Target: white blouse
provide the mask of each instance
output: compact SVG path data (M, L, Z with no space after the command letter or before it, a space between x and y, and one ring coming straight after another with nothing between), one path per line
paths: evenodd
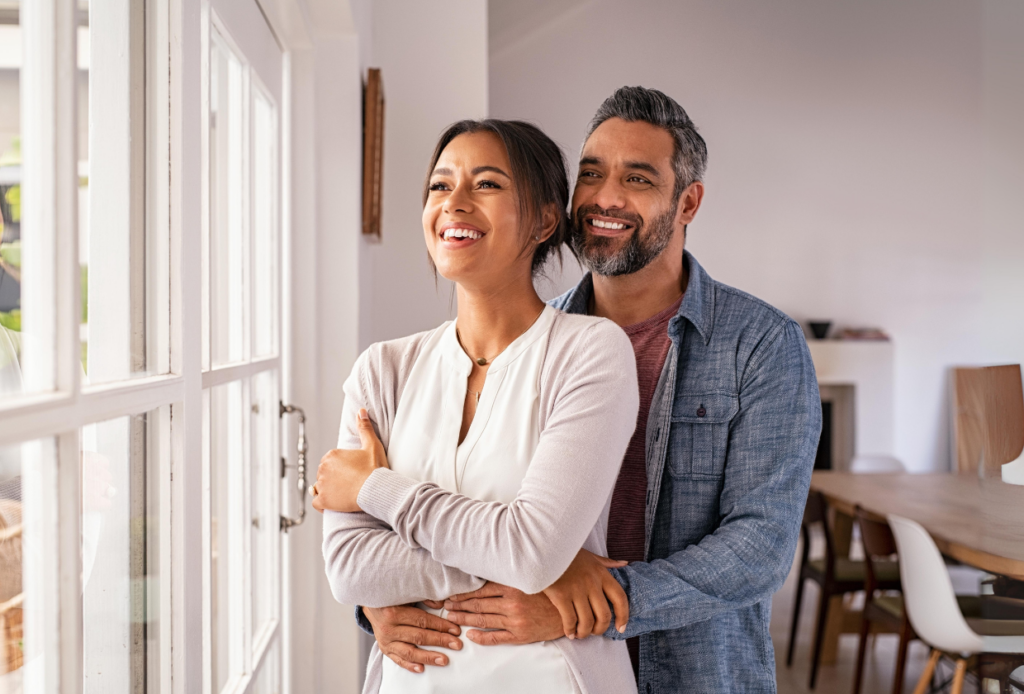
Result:
M458 444L469 375L474 365L457 340L454 322L435 332L412 368L396 412L388 454L389 466L396 472L478 500L510 503L516 498L539 440L539 380L546 351L548 334L557 311L547 306L532 326L491 362L473 421L462 444ZM571 694L580 691L559 648L550 642L521 645L480 646L464 637L461 651L445 651L450 663L444 667L425 666L423 673L411 673L385 658L379 694L478 694L484 691L495 694ZM447 611L429 610L444 617Z

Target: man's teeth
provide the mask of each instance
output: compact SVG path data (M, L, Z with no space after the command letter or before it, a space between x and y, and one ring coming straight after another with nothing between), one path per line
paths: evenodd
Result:
M459 228L449 228L444 231L443 238L446 240L453 238L462 238L479 239L484 235L480 232L475 230Z
M622 223L606 222L601 220L591 219L591 224L596 227L606 229L615 230L619 230L624 229L628 226Z

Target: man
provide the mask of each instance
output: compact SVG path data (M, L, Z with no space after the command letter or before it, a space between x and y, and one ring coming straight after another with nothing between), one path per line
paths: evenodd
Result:
M631 562L611 571L629 599L629 621L623 634L611 626L604 636L627 640L641 694L661 692L776 692L774 658L769 632L771 596L781 586L791 565L820 431L821 413L815 374L802 331L794 321L762 301L713 280L684 248L687 226L694 218L703 199L706 145L682 107L660 91L637 87L620 89L602 104L593 120L584 145L572 205L572 250L590 271L571 292L551 302L563 311L608 317L624 328L634 344L641 400L639 418L611 502L608 535L609 557ZM495 631L469 631L465 636L481 644L524 643L558 638L565 631L556 609L544 594L531 596L490 582L474 594L447 601L448 623L411 606L365 611L383 652L417 672L448 659L418 646L450 646L452 623ZM610 569L583 550L556 585L560 590L591 581Z

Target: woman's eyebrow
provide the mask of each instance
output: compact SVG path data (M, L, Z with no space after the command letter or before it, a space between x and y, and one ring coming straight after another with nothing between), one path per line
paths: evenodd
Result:
M451 176L453 173L451 169L445 168L435 168L431 175L440 175Z
M512 178L506 172L501 169L497 167L491 166L481 166L473 169L471 173L474 175L477 175L484 172L491 172L500 174L510 179Z

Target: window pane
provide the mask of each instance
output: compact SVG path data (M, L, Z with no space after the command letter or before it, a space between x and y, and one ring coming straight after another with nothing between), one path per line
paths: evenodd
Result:
M281 690L280 681L280 639L276 638L272 645L268 648L261 668L257 674L252 689L252 694L280 694Z
M23 150L30 157L41 134L31 121L24 123L22 93L27 83L21 76L31 74L32 65L23 65L24 58L20 3L15 1L8 14L16 23L0 24L0 398L15 397L23 392L52 390L54 369L54 311L51 273L44 270L54 262L46 241L39 236L40 228L30 219L22 220L23 178L32 176L32 162L23 162Z
M84 693L159 691L159 577L158 556L159 501L158 474L162 433L160 412L124 417L84 427L81 433L82 455L82 522Z
M261 357L274 355L277 349L276 330L278 286L277 277L277 263L279 254L278 235L278 211L277 162L278 140L276 114L273 106L260 90L254 89L253 183L254 278L254 301L253 305L254 325L254 356Z
M244 542L240 532L245 489L242 484L243 476L245 410L243 406L243 390L241 381L212 388L208 394L209 401L206 448L209 456L210 485L211 617L211 656L213 691L219 692L231 676L242 672L242 652L240 645L243 596L240 556Z
M45 637L50 629L46 604L50 596L44 593L48 583L46 573L48 563L45 553L49 517L39 500L52 499L52 494L43 493L45 470L55 466L56 447L53 439L45 439L0 448L0 687L6 686L8 691L41 691L43 686Z
M252 626L254 639L271 619L276 618L276 594L279 574L278 547L280 532L279 493L281 481L280 469L278 371L267 371L252 378L252 463L251 478L252 500L251 544L252 550Z
M159 289L168 283L168 261L156 236L167 231L147 227L146 204L146 96L143 3L107 3L90 7L85 1L78 4L88 10L88 24L79 28L78 142L79 146L79 249L82 278L82 361L89 383L101 383L166 372L166 344L157 344L158 336L167 336L160 327L168 321L166 299L159 305L156 299L167 295Z
M244 357L245 309L244 301L246 294L245 274L248 264L245 221L247 156L248 152L244 113L243 67L238 59L221 39L215 35L210 49L210 74L209 155L210 159L209 320L210 359L213 366L240 361Z

